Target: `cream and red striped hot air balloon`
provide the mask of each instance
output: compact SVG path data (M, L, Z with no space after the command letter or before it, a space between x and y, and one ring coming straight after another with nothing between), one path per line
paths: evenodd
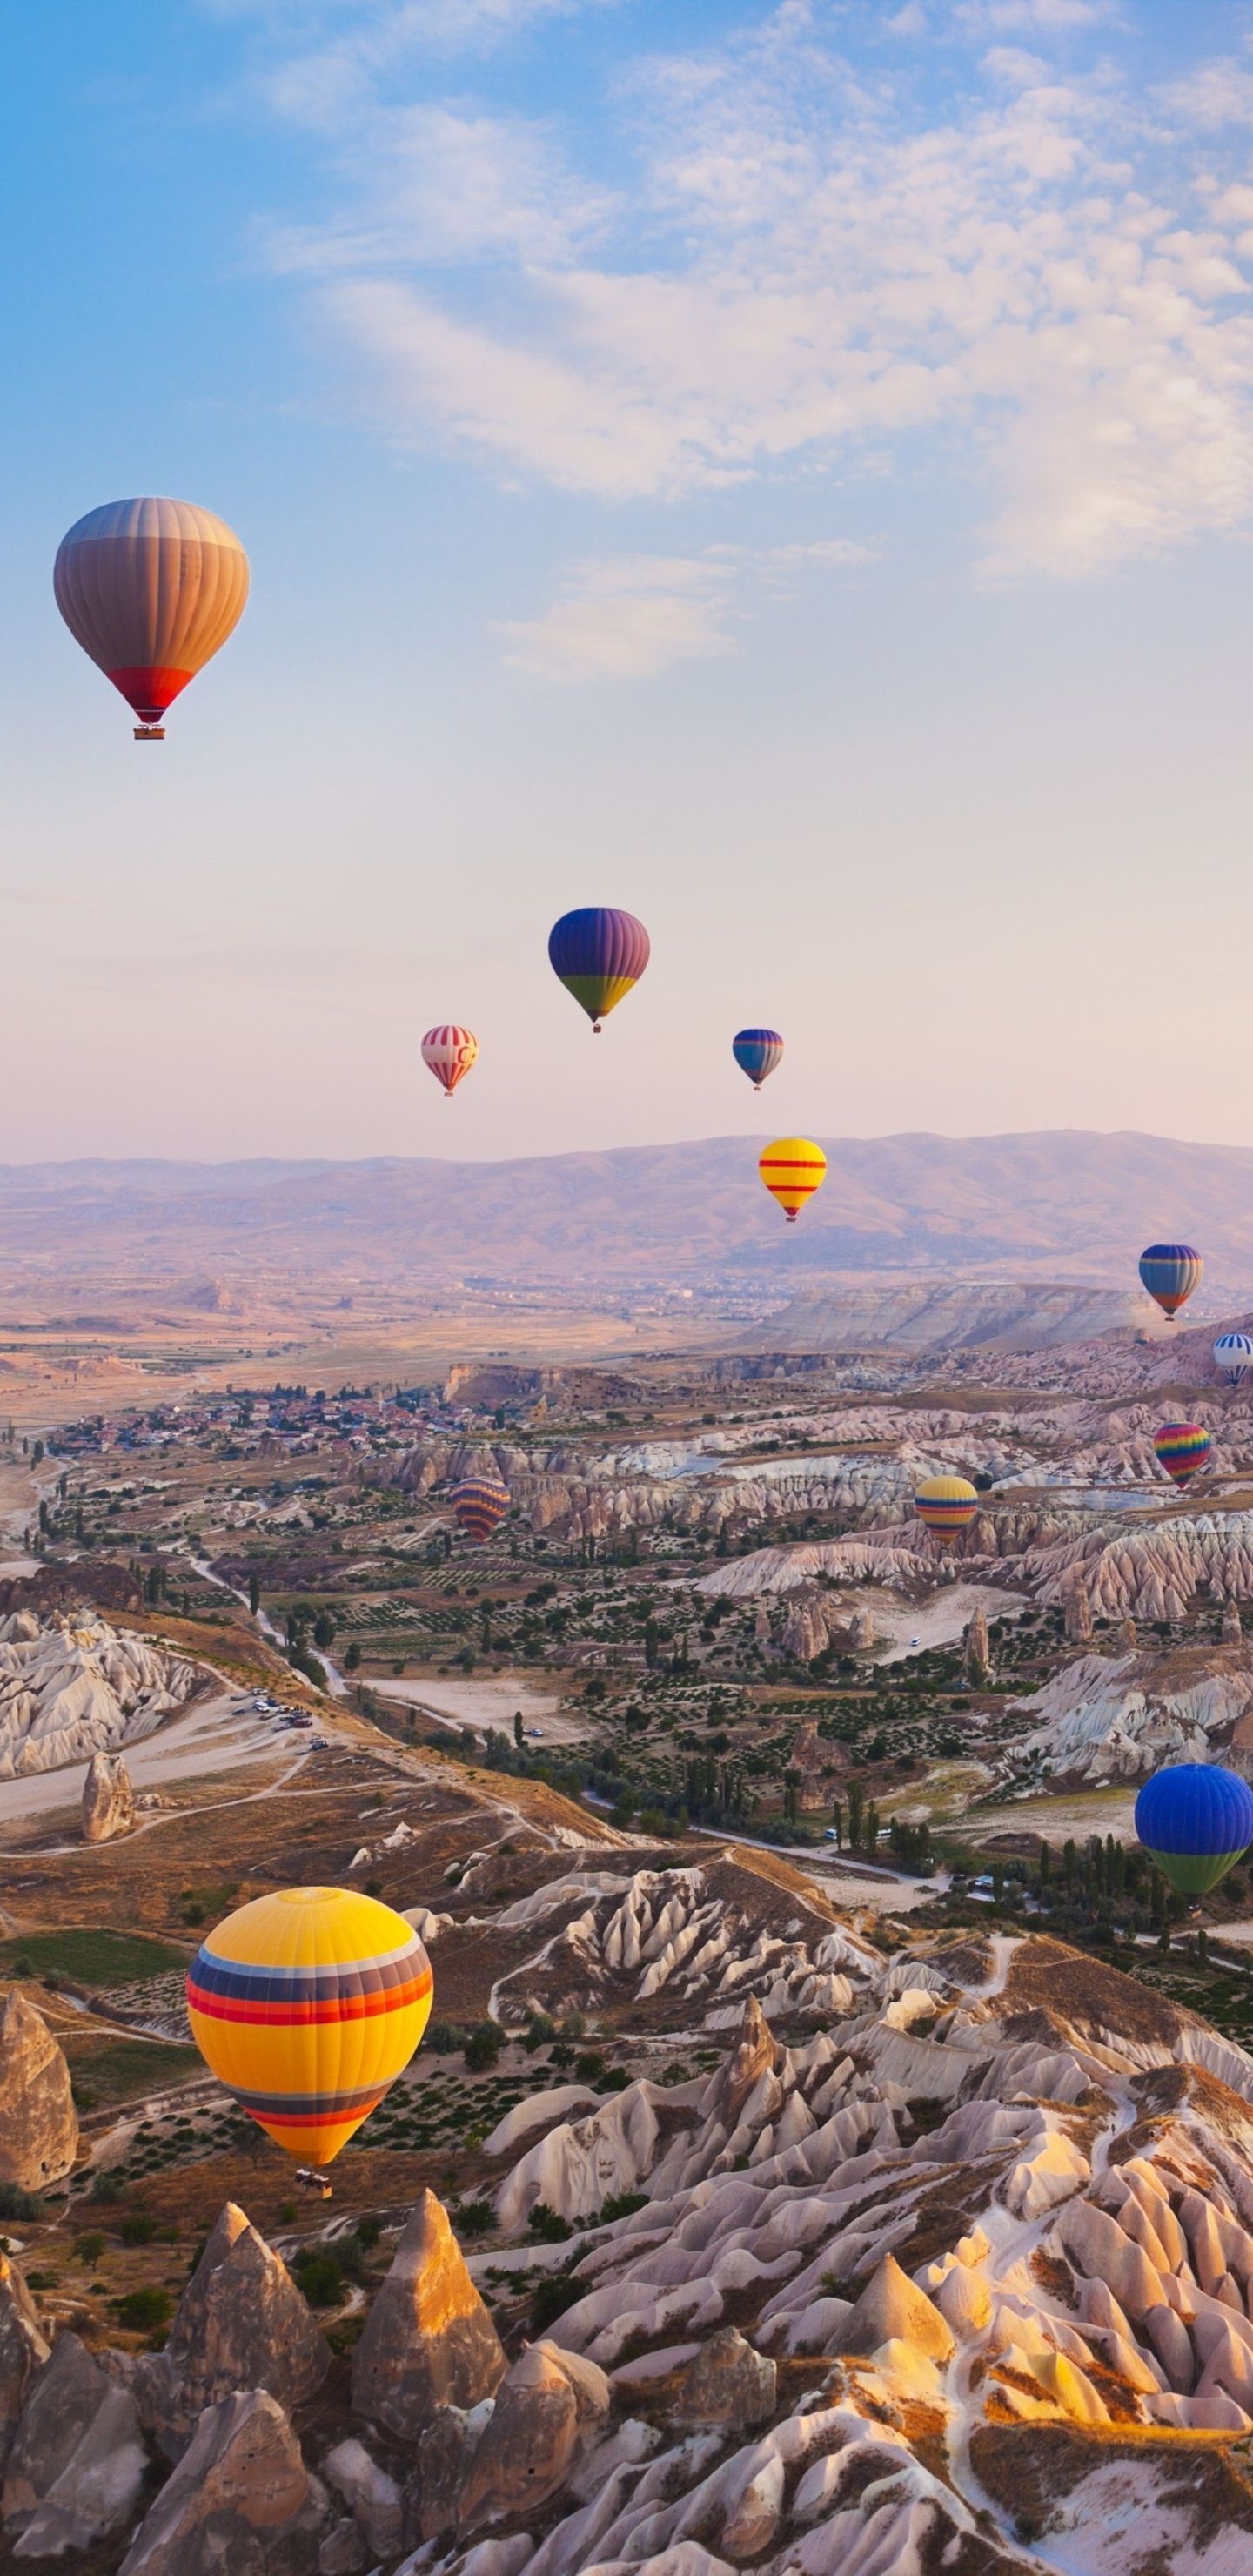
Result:
M421 1043L422 1058L449 1098L476 1062L479 1051L477 1039L469 1029L457 1024L438 1024L427 1032Z
M120 691L138 718L135 739L163 739L163 717L172 702L229 638L248 600L249 570L244 549L230 528L206 508L176 499L150 497L122 500L91 511L70 529L57 552L53 588L60 612L77 641Z

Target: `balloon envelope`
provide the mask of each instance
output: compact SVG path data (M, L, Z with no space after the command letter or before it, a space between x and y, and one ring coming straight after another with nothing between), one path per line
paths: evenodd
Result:
M1253 1840L1253 1793L1242 1777L1217 1765L1179 1764L1162 1769L1139 1790L1135 1808L1135 1827L1139 1840L1174 1886L1185 1894L1200 1895L1215 1887Z
M939 1476L926 1481L915 1493L915 1509L920 1518L943 1546L951 1545L976 1516L979 1498L974 1486L963 1477Z
M813 1140L791 1137L776 1140L765 1148L759 1157L758 1169L763 1183L784 1211L789 1222L795 1222L799 1211L823 1184L827 1167L825 1154Z
M1213 1363L1230 1387L1237 1387L1253 1367L1253 1339L1241 1331L1233 1331L1218 1337L1213 1346Z
M136 735L162 735L162 718L171 703L228 639L243 611L249 592L249 563L238 539L224 521L197 505L165 498L140 498L104 505L77 521L60 544L54 569L54 591L59 610L77 641L116 686L140 720Z
M1214 1446L1210 1435L1202 1426L1186 1422L1173 1422L1161 1425L1154 1437L1154 1450L1159 1462L1175 1484L1181 1487L1209 1461Z
M735 1062L752 1081L755 1090L759 1090L763 1081L776 1069L783 1056L784 1044L782 1037L775 1031L763 1028L743 1029L732 1040L732 1051Z
M983 1494L989 1492L993 1489L994 1479L992 1475L986 1471L979 1471L972 1477L971 1481L977 1494Z
M484 1544L507 1514L510 1502L508 1487L499 1478L479 1477L464 1480L451 1490L450 1500L455 1517L465 1533L479 1544Z
M205 1940L187 1976L187 2001L193 2035L208 2066L250 2116L293 2157L323 2165L335 2156L377 2105L420 2043L431 2008L434 1979L424 1945L410 1925L389 1907L359 1892L312 1885L266 1895L231 1913Z
M605 907L588 907L562 915L551 931L548 945L550 962L559 979L587 1013L598 1032L601 1021L633 987L646 969L650 955L650 940L644 925L630 913Z
M478 1059L478 1041L470 1030L457 1024L440 1024L428 1031L421 1041L421 1052L424 1063L443 1087L446 1095L450 1096Z
M1183 1244L1155 1244L1146 1248L1139 1260L1139 1276L1147 1292L1169 1317L1173 1317L1193 1292L1201 1277L1203 1266L1202 1257L1192 1248Z

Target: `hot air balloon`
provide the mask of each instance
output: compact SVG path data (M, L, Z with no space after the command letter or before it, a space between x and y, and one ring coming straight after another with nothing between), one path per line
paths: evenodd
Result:
M421 1057L449 1098L477 1060L479 1051L477 1039L470 1030L457 1024L440 1024L428 1031L421 1042Z
M365 1893L307 1885L262 1896L229 1915L202 1944L187 1977L187 2001L193 2036L211 2070L250 2116L294 2158L325 2165L367 2119L414 2053L430 2016L433 1975L422 1941L404 1917Z
M775 1070L782 1059L784 1048L783 1038L776 1032L765 1028L743 1029L732 1040L732 1051L735 1062L751 1080L755 1091L760 1091L763 1082Z
M600 1033L601 1022L642 976L650 957L650 940L644 925L628 912L602 907L587 907L562 915L550 933L548 948L550 962L557 976L592 1020L594 1033Z
M765 1148L759 1157L758 1167L762 1182L785 1212L788 1222L795 1222L800 1209L822 1185L826 1175L826 1158L820 1146L808 1139L792 1137L777 1140Z
M1242 1777L1216 1764L1178 1764L1159 1770L1137 1793L1134 1828L1141 1843L1172 1884L1185 1895L1200 1896L1213 1889L1253 1840L1253 1792Z
M510 1505L509 1488L498 1478L489 1476L465 1479L452 1489L450 1499L454 1514L462 1530L478 1544L485 1544L508 1512Z
M925 1481L914 1495L915 1510L926 1527L944 1547L951 1546L972 1521L978 1509L978 1495L974 1486L965 1478L953 1476L938 1476Z
M1160 1464L1176 1486L1181 1488L1210 1460L1213 1444L1210 1434L1201 1426L1186 1422L1171 1422L1161 1425L1154 1436L1154 1450Z
M1202 1257L1189 1246L1182 1244L1153 1244L1146 1248L1139 1260L1139 1275L1143 1286L1167 1316L1172 1319L1198 1285L1203 1269Z
M981 1495L993 1490L994 1480L992 1474L986 1471L979 1471L973 1475L971 1481L976 1492Z
M61 542L54 568L54 592L60 612L77 641L120 691L139 719L135 739L163 739L163 716L171 703L228 639L243 612L249 589L249 567L243 548L231 529L211 512L194 504L166 498L136 498L105 505L80 518Z
M1243 1332L1234 1330L1219 1337L1214 1343L1212 1356L1215 1366L1230 1387L1238 1387L1253 1367L1253 1340Z

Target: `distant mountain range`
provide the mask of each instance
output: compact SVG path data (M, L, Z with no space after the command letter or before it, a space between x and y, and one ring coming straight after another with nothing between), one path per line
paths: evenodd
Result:
M11 1284L46 1272L185 1277L201 1266L227 1281L241 1274L450 1283L463 1276L520 1282L711 1281L738 1274L786 1291L846 1273L1049 1281L1128 1289L1142 1245L1160 1237L1193 1241L1207 1256L1207 1290L1220 1296L1253 1287L1253 1149L1069 1130L955 1140L921 1133L866 1140L822 1139L830 1167L825 1189L790 1229L762 1189L755 1170L761 1139L743 1137L490 1163L411 1161L197 1163L106 1161L0 1167L0 1269Z

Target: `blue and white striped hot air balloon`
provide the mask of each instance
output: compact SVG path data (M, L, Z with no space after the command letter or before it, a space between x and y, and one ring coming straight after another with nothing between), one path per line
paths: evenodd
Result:
M1212 1355L1215 1367L1230 1387L1238 1387L1253 1368L1253 1339L1241 1331L1234 1330L1220 1336L1214 1343Z

